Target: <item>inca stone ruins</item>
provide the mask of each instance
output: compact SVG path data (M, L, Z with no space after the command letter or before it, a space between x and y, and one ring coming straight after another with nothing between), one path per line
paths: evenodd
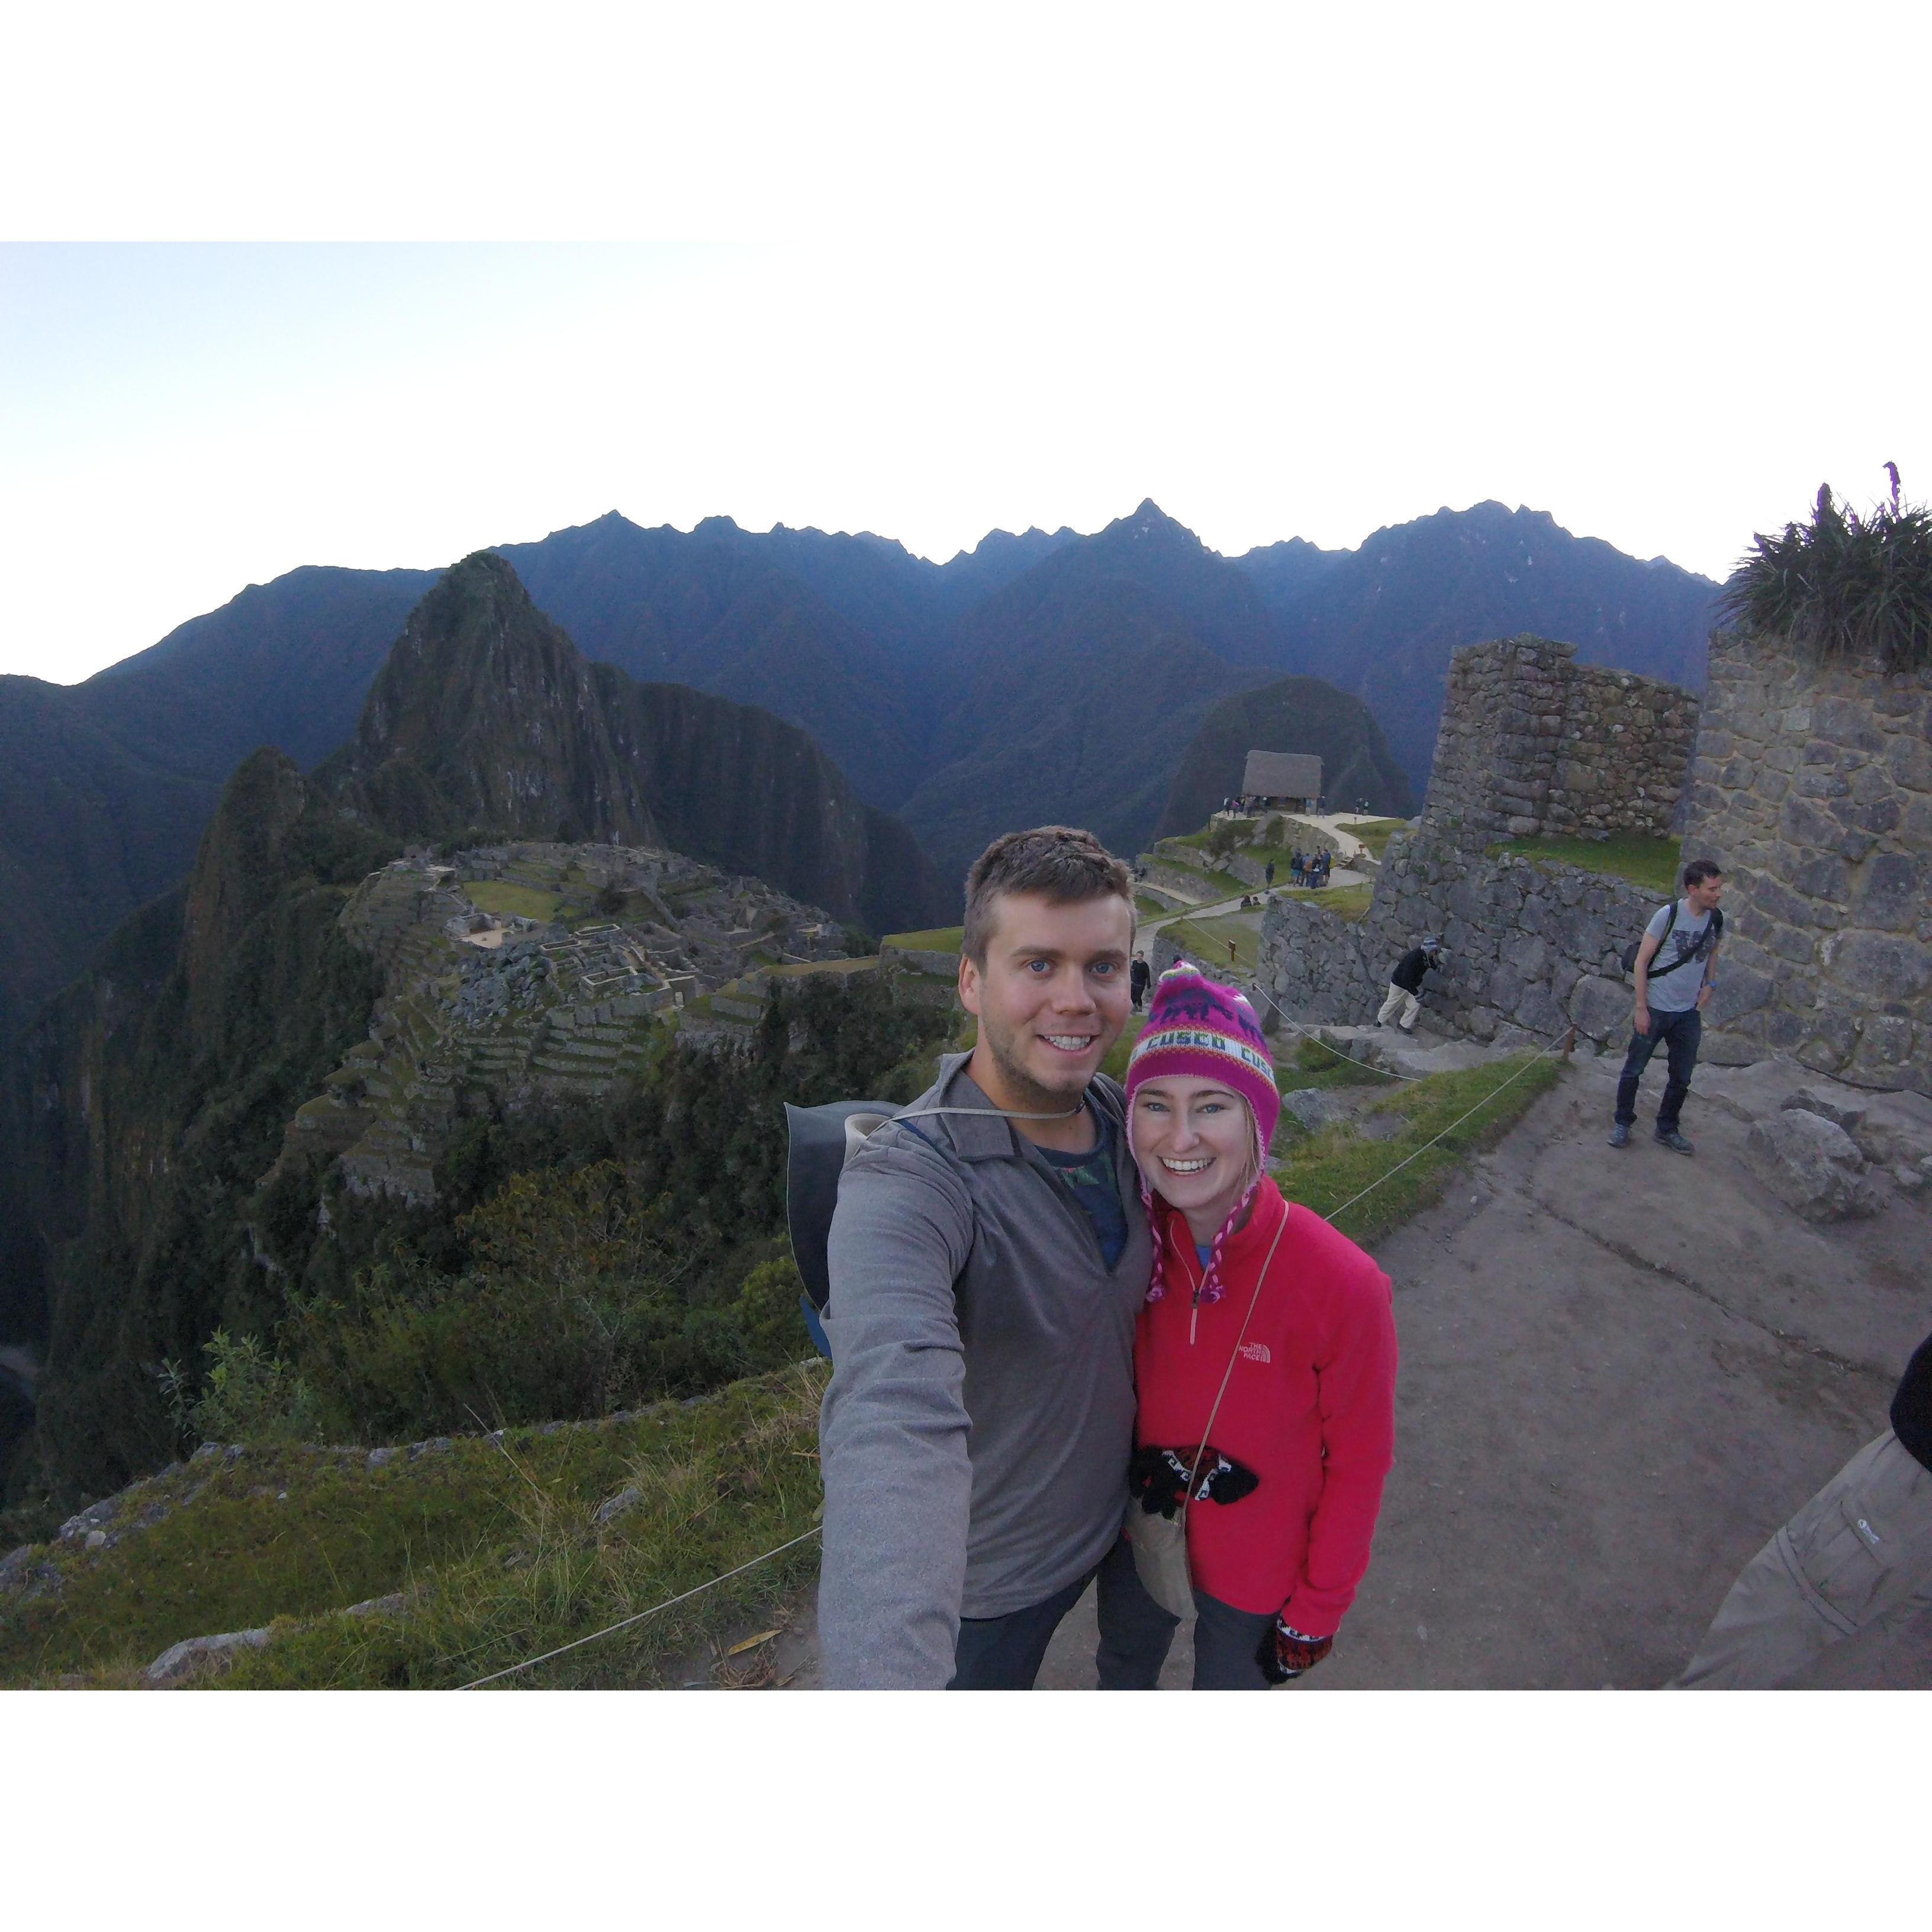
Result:
M1625 879L1499 848L1540 833L1592 836L1682 830L1680 860L1709 856L1726 869L1725 958L1706 1022L1704 1060L1744 1066L1775 1054L1865 1088L1932 1089L1932 671L1882 674L1874 664L1814 662L1778 640L1719 633L1712 637L1706 700L1630 674L1576 665L1570 646L1522 638L1468 648L1454 658L1428 797L1416 827L1390 842L1366 915L1353 924L1308 902L1277 899L1265 917L1259 956L1262 986L1298 1020L1363 1024L1372 1018L1396 958L1425 933L1441 933L1452 956L1448 970L1429 980L1428 1010L1450 1028L1486 1041L1545 1042L1574 1024L1582 1039L1610 1046L1628 1032L1633 995L1618 956L1664 896Z
M732 877L670 851L602 845L516 844L460 852L446 864L422 855L396 861L366 879L341 912L341 929L380 964L386 986L370 1031L289 1125L283 1157L336 1156L351 1190L434 1198L433 1165L466 1088L500 1099L527 1092L596 1096L641 1064L672 1030L700 1044L748 1037L764 1011L771 975L846 956L845 929L828 916L752 879Z

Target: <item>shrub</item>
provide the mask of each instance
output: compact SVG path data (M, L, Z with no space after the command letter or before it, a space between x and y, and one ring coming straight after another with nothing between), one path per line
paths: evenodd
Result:
M314 1438L321 1418L320 1404L309 1382L254 1335L232 1336L219 1327L202 1348L205 1365L198 1390L194 1388L183 1365L170 1360L155 1371L177 1430L184 1438L197 1442L297 1442Z
M1788 524L1780 536L1758 534L1724 589L1718 608L1724 620L1748 628L1782 635L1823 656L1860 655L1874 656L1888 670L1902 670L1932 662L1932 513L1921 506L1900 503L1895 470L1892 499L1866 518L1834 502L1828 485L1820 486L1809 523Z

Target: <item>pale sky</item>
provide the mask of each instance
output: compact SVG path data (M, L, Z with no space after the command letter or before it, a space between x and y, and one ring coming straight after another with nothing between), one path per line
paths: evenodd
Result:
M10 36L31 79L0 118L0 670L71 681L297 564L429 566L618 510L638 522L873 530L940 560L996 526L1096 529L1149 496L1224 554L1290 536L1352 546L1379 526L1489 497L1549 510L1569 530L1720 577L1756 530L1802 514L1820 480L1869 503L1897 460L1910 494L1932 495L1932 399L1922 370L1932 302L1919 210L1930 9L1641 7L1322 9L980 7L674 9L336 8L327 34L264 26L260 8L89 9L88 32L45 19Z

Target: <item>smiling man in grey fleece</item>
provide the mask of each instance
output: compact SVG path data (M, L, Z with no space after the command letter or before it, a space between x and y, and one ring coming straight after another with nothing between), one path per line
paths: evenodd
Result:
M1053 826L996 840L970 874L958 992L980 1028L972 1054L946 1058L937 1084L852 1156L842 1174L829 1245L830 1294L825 1323L834 1365L820 1426L826 1496L819 1629L830 1687L1030 1688L1054 1630L1102 1564L1132 1561L1120 1538L1134 1412L1132 1359L1135 1318L1148 1285L1150 1246L1125 1137L1121 1090L1097 1071L1127 1018L1134 912L1130 873L1088 833Z

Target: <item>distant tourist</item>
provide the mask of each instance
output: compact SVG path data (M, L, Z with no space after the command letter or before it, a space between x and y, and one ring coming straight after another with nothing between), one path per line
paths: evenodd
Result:
M1422 981L1430 970L1440 970L1447 963L1447 955L1438 938L1431 934L1403 954L1390 974L1386 998L1376 1017L1376 1024L1380 1028L1400 1013L1396 1022L1400 1030L1412 1035L1418 1017Z
M980 1030L971 1054L944 1056L937 1083L848 1158L827 1248L831 1289L824 1323L834 1366L820 1422L825 1498L818 1621L828 1684L848 1688L1030 1688L1055 1628L1104 1563L1132 1563L1120 1536L1133 1430L1133 1324L1147 1294L1151 1248L1126 1134L1123 1090L1098 1070L1128 1018L1135 914L1127 868L1088 832L1051 826L996 839L969 873L958 991Z
M1712 971L1722 932L1722 914L1718 909L1724 874L1714 861L1700 859L1684 868L1682 898L1658 910L1649 922L1635 955L1634 1031L1618 1087L1610 1145L1620 1148L1628 1144L1641 1076L1659 1044L1666 1049L1668 1074L1654 1128L1657 1142L1672 1151L1688 1155L1694 1150L1678 1127L1701 1040L1701 1015L1714 985Z
M1130 974L1132 1009L1137 1012L1142 1009L1151 978L1150 968L1144 956L1137 952L1132 958Z
M1304 884L1306 861L1304 854L1298 847L1292 851L1291 860L1291 880L1293 886L1299 890Z
M1274 881L1276 873L1276 862L1271 860L1266 863L1264 868L1264 884L1268 888L1271 888Z
M1891 1403L1889 1429L1856 1455L1766 1544L1737 1579L1676 1685L1678 1688L1781 1688L1806 1677L1832 1647L1847 1637L1876 1630L1886 1642L1932 1606L1932 1335L1913 1354Z
M1182 1612L1193 1612L1193 1688L1256 1690L1299 1677L1326 1658L1367 1568L1384 1480L1392 1462L1396 1343L1388 1279L1368 1256L1308 1208L1285 1202L1264 1165L1281 1108L1268 1046L1247 999L1182 962L1162 975L1127 1072L1130 1137L1156 1243L1152 1277L1136 1328L1133 1364L1139 1399L1129 1522L1138 1560L1102 1567L1100 1582L1102 1687L1154 1688Z

